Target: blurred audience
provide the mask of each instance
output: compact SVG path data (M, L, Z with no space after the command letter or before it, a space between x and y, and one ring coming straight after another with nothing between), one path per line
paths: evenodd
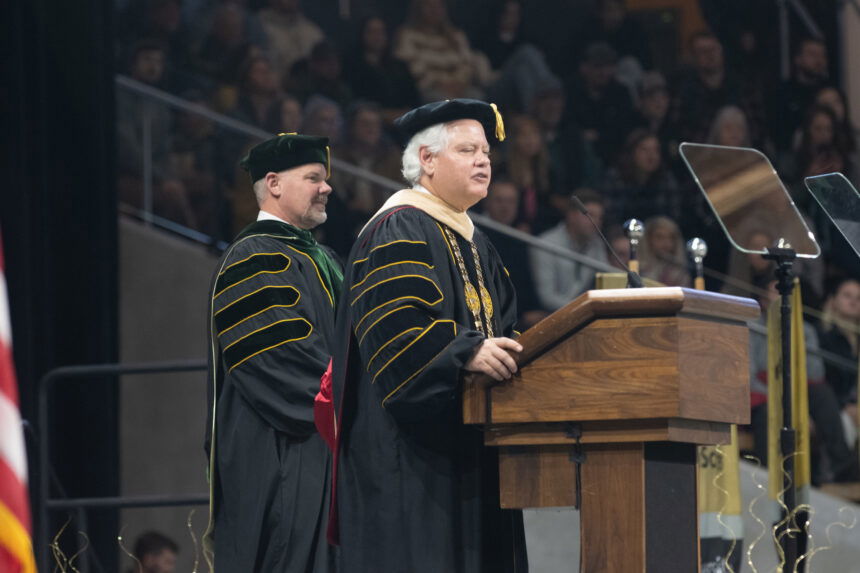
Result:
M794 132L800 128L817 91L823 88L828 78L828 58L826 46L822 41L809 37L801 39L796 45L792 60L792 77L780 84L769 99L773 102L774 111L771 117L771 132L774 142L779 150L792 149Z
M406 63L417 84L421 96L425 102L463 97L481 99L484 95L484 88L490 79L491 69L485 56L472 50L464 32L450 21L445 0L412 0L409 17L404 25L398 30L394 51L395 56Z
M611 163L615 158L614 151L618 149L625 136L635 123L635 112L629 90L617 82L615 78L617 59L616 51L605 43L595 43L586 47L579 67L579 74L567 79L568 110L574 123L583 129L585 138L594 145L598 154L605 163Z
M718 110L727 105L734 105L743 108L751 125L761 123L761 106L760 95L754 92L755 86L744 82L729 70L726 69L722 45L716 36L709 32L700 32L692 36L690 43L690 51L692 55L692 65L690 69L682 73L675 88L675 96L672 108L672 122L680 141L701 142L706 141L713 120Z
M822 348L838 355L856 364L860 346L860 281L852 278L846 278L838 282L825 302L819 342ZM850 410L851 417L856 421L856 410L858 386L857 376L828 364L827 369L827 381L832 387L841 406Z
M690 277L687 268L687 259L684 240L677 224L670 218L663 216L657 216L648 219L644 222L645 230L643 238L638 251L638 258L640 262L640 275L645 278L649 278L668 286L690 286Z
M750 147L752 144L746 115L741 108L732 105L720 108L717 112L711 125L706 142L710 144L717 145L737 147Z
M281 82L287 81L289 73L295 63L309 56L314 46L324 39L323 31L317 25L303 15L300 0L269 0L267 7L260 10L259 18L265 34L268 51L275 72Z
M755 289L755 285L767 284L774 277L775 265L773 261L764 258L759 254L742 252L736 248L730 250L727 274L732 280L723 285L722 293L751 298L757 298L759 294ZM734 238L740 247L750 251L762 251L775 245L775 237L765 226L749 225L742 234Z
M532 274L539 301L543 309L550 312L557 310L587 290L593 288L595 271L592 267L577 261L562 257L535 247L531 247L530 254ZM601 263L608 263L605 245L586 216L580 210L570 206L567 211L565 219L538 237L550 244L573 251ZM602 197L595 191L588 189L579 189L572 194L583 203L597 226L602 226L604 210Z
M855 180L855 158L850 149L852 144L844 136L844 132L840 132L841 126L831 107L813 104L806 115L800 129L798 145L794 156L795 160L794 170L785 170L793 175L793 181L801 182L805 177L834 172L843 172L850 180Z
M305 103L312 95L319 95L329 98L343 108L348 105L352 98L351 90L341 76L342 67L339 53L333 44L327 40L322 40L314 46L307 60L301 60L293 66L289 79L286 83L288 91Z
M664 215L676 220L680 219L682 205L677 183L673 174L663 164L659 140L655 134L643 129L636 129L629 134L617 163L607 171L606 178L603 188L606 202L606 218L611 223L622 223L631 218L643 220L656 215Z
M343 124L343 115L340 106L334 101L324 96L314 94L306 103L304 107L304 117L301 130L305 133L328 137L330 146L334 148L340 144L342 138Z
M336 158L391 180L400 182L400 151L384 136L381 110L377 104L369 102L356 102L350 110L347 122L345 142L333 150ZM328 226L326 236L329 245L339 252L348 253L358 232L384 202L392 191L377 183L341 170L335 170L330 181L335 199L343 204L344 212L335 225Z
M583 27L583 33L575 39L576 45L574 54L581 54L587 45L603 41L614 49L622 63L627 59L633 60L638 69L649 69L652 65L651 46L646 35L639 24L628 12L627 6L624 0L598 0L594 5L594 10Z
M420 98L414 81L405 63L392 56L389 35L386 23L381 17L374 16L366 19L360 28L358 45L347 58L344 72L345 77L355 97L361 100L374 102L381 106L385 123L390 124L399 116L419 104Z
M530 270L528 249L526 244L492 228L482 226L482 229L498 252L510 276L517 294L518 316L518 328L522 331L536 323L548 314L540 308ZM488 195L481 203L483 214L498 223L514 228L518 220L520 193L516 185L503 176L494 178L488 190Z
M302 131L303 115L303 107L300 101L295 97L289 94L285 94L281 99L279 104L276 109L277 113L271 125L271 131L278 133L298 133Z
M244 63L240 72L238 98L232 114L235 118L259 128L268 128L272 117L276 115L280 102L280 93L276 75L273 70L269 59L263 56L256 56L250 58Z
M558 189L574 189L580 187L597 187L603 180L603 165L595 150L594 144L586 138L582 129L571 121L564 121L566 105L565 94L560 81L551 81L535 92L528 107L529 115L536 120L540 130L541 136L549 151L553 171L556 175ZM559 204L553 195L550 199L556 210L564 210L567 198L563 196Z
M548 149L542 139L537 121L528 116L521 115L510 118L507 125L510 133L502 160L494 166L495 172L505 174L520 190L520 224L523 229L533 233L538 233L555 224L561 218L561 214L551 202L556 183Z
M171 108L160 102L128 90L121 90L117 97L117 145L118 193L123 202L141 208L149 207L158 215L192 228L197 226L196 214L192 210L186 188L171 170L169 155L173 120ZM163 78L165 50L163 43L157 40L141 40L132 48L128 73L132 79L152 87L160 86ZM145 172L148 164L150 173Z

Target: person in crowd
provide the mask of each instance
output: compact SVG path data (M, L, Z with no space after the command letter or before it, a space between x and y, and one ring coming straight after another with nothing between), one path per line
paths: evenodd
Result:
M848 153L853 154L857 151L857 142L855 134L855 130L849 115L846 98L843 92L838 88L831 86L825 86L816 93L813 101L815 105L829 108L833 113L837 121L836 134L835 140L841 140L841 145Z
M620 260L624 263L623 266L607 251L608 262L612 266L625 272L629 266L631 252L630 241L621 225L619 224L614 224L607 227L605 234L610 245Z
M657 216L645 220L645 231L639 252L640 272L641 277L649 278L668 286L690 286L690 280L684 239L678 226L672 219L664 216Z
M759 254L745 253L733 248L730 253L727 274L731 278L724 283L722 293L751 298L757 298L760 293L756 292L755 285L767 284L769 280L774 277L775 265L773 261L764 258ZM735 240L746 250L762 251L775 245L776 241L772 232L763 224L749 224Z
M321 29L303 14L300 0L268 0L268 6L259 11L259 19L264 31L269 55L271 59L273 68L281 82L287 81L289 73L295 63L309 56L314 46L324 39L324 35Z
M237 108L240 94L244 89L243 83L248 63L258 59L268 59L261 45L250 43L244 43L235 50L223 63L223 70L224 76L220 78L214 78L214 85L210 98L210 105L216 111L229 115Z
M809 417L823 450L816 456L814 451L812 458L812 485L833 481L853 481L860 478L857 456L848 448L840 414L840 406L832 387L825 382L825 367L821 356L812 351L806 354ZM767 456L767 421L768 354L767 336L751 334L749 343L751 408L751 425L753 430L755 454L764 465L770 465ZM763 312L757 322L761 326L767 325L767 313L771 306L780 296L776 289L776 279L771 279L759 285L757 298ZM804 322L804 337L807 349L816 350L820 348L816 330L809 322ZM827 457L827 464L820 462L821 454Z
M310 231L327 220L326 205L331 189L326 180L330 169L328 142L324 137L282 134L253 147L241 165L248 171L259 207L258 219L244 229L227 249L217 264L208 296L210 357L205 450L209 461L210 519L204 539L204 554L215 571L299 571L326 573L335 571L335 553L323 537L329 504L330 452L314 425L314 400L329 362L333 340L334 312L341 292L342 270L327 249L316 242Z
M385 22L380 16L373 16L366 19L360 28L358 45L346 59L344 75L355 97L361 100L373 102L381 106L383 118L386 125L390 125L394 119L418 104L420 97L416 86L407 66L392 55L388 30Z
M781 83L770 99L774 105L774 111L771 116L771 134L778 150L784 152L792 149L794 145L794 134L800 128L816 94L828 82L828 57L826 45L823 41L810 37L804 37L796 45L792 60L792 77Z
M176 569L176 560L179 553L179 547L175 541L156 531L147 531L139 536L135 542L133 554L137 563L133 571L137 573L174 573Z
M122 33L120 37L126 44L126 52L133 51L140 41L155 40L160 43L163 49L163 86L176 94L187 89L200 87L189 72L192 61L192 45L188 27L182 19L179 0L132 0L120 16Z
M656 215L664 215L678 221L682 214L682 206L677 182L673 174L664 166L659 141L655 134L643 129L635 129L628 136L617 164L608 170L603 188L606 203L607 219L612 223L622 223L631 217L643 220Z
M277 133L297 133L302 131L304 116L302 103L294 95L287 93L281 98L279 106L276 109L277 113L270 124L270 131Z
M324 40L316 44L306 60L301 60L294 65L287 83L288 91L303 101L314 95L321 95L334 101L342 108L346 107L352 99L352 94L349 87L342 77L342 67L340 55L332 42Z
M590 44L598 42L604 42L613 48L621 61L628 59L635 61L635 67L639 69L648 69L652 67L651 46L645 33L637 21L629 15L627 7L623 0L598 0L594 5L593 11L582 28L582 34L577 36L574 41L574 56L581 55L584 49Z
M527 110L536 93L542 89L549 83L559 81L550 69L544 54L534 43L524 41L523 33L523 15L521 2L517 0L508 0L496 4L481 30L472 36L481 55L488 57L492 72L486 84L487 92L500 108L508 112L522 113Z
M368 102L356 102L350 110L347 125L346 139L343 145L337 149L339 158L356 166L395 181L400 181L400 159L398 151L384 135L381 111L378 105ZM343 173L334 175L333 184L337 193L341 194L350 210L360 216L363 225L370 216L377 211L390 194L390 191L362 178Z
M257 127L264 128L268 127L268 123L280 104L280 92L276 75L273 70L270 62L265 56L255 56L244 62L240 74L238 100L232 114L236 119Z
M844 278L838 282L825 303L819 338L821 348L838 355L857 365L860 348L860 281L853 278ZM832 387L843 410L856 427L857 421L857 403L858 383L857 376L852 372L827 362L826 367L826 381Z
M177 110L174 130L171 136L168 161L171 173L181 182L187 191L188 199L197 223L197 229L213 236L221 235L218 223L219 199L217 193L219 189L216 182L218 178L228 176L223 167L233 159L227 159L222 141L217 135L215 126L212 121L198 113ZM190 91L183 94L185 101L206 107L206 99L202 92Z
M219 28L224 32L228 31L223 26L232 27L238 25L240 32L234 29L227 35L233 37L240 36L248 43L262 47L266 47L266 37L259 19L257 10L263 2L256 0L216 0L212 2L201 0L187 1L182 2L182 21L194 23L192 33L192 43L199 50L205 45L207 38L212 36L214 31ZM216 20L227 15L227 20L216 24ZM226 6L234 8L224 13L221 8Z
M381 110L377 104L369 102L357 102L349 109L345 141L336 151L338 158L355 166L394 181L400 181L400 153L384 134ZM389 189L376 182L342 171L335 170L332 177L333 197L341 205L337 205L339 219L324 227L326 242L339 253L348 254L357 234L367 221L381 206L391 193Z
M147 193L151 193L151 207L155 213L177 223L193 228L197 225L196 216L191 207L187 190L171 169L169 153L173 119L171 109L159 102L129 90L119 90L117 96L117 139L118 193L123 202L139 208L147 208ZM159 40L144 40L135 45L131 53L129 72L131 78L152 87L160 86L164 75L165 47ZM146 175L143 171L148 160L150 170L149 177L151 189L145 189ZM149 137L144 136L148 130Z
M197 73L206 76L215 82L225 83L230 81L233 71L232 67L237 59L245 57L245 52L249 43L247 22L249 18L247 11L242 5L234 2L222 2L213 8L211 20L208 30L193 58L193 67Z
M606 43L594 43L586 47L580 64L578 75L568 79L566 90L568 97L567 107L571 120L583 130L585 138L593 144L601 159L606 165L615 159L614 154L623 142L625 136L635 124L635 111L629 90L615 80L617 57L615 50Z
M521 512L499 508L497 452L484 446L482 434L463 424L460 400L464 373L483 373L501 382L512 377L517 368L509 352L521 352L522 346L512 339L516 317L515 293L500 258L484 234L475 228L466 211L486 196L491 174L488 139L503 136L501 118L487 102L455 99L431 103L406 113L396 123L407 143L403 156L403 175L412 188L396 192L362 231L348 259L344 290L350 297L339 309L337 325L342 341L334 356L332 374L335 406L340 408L336 489L341 557L354 573L373 573L384 571L485 573L511 573L528 569Z
M523 6L519 0L503 0L494 4L488 18L482 22L483 26L473 36L475 48L481 51L489 60L490 64L494 70L500 70L513 55L519 47L525 44L523 36Z
M528 248L524 242L492 228L481 226L482 229L498 252L509 274L517 294L518 324L523 331L532 326L548 314L540 308L530 270ZM520 191L516 184L504 176L496 176L489 187L487 196L480 204L485 215L494 221L512 228L518 228L520 200Z
M543 140L549 151L552 172L556 174L557 185L558 189L575 189L581 187L596 187L603 181L603 165L596 151L593 143L586 138L581 128L571 121L565 121L566 99L562 83L556 80L548 82L535 92L528 108L528 114L537 121ZM554 194L550 199L557 209L564 209L567 197L557 204Z
M465 33L450 21L444 0L412 0L409 17L406 23L399 29L395 43L394 56L406 63L417 85L422 98L427 101L468 97L482 97L486 84L490 81L491 71L485 56L472 50Z
M729 105L718 110L711 125L706 143L716 145L738 147L750 147L752 144L746 115L742 109L733 105Z
M542 309L551 312L556 311L590 288L594 285L595 269L584 263L561 257L531 246L530 253L532 275ZM608 260L605 245L584 213L571 205L567 212L564 220L539 236L543 240L586 256L597 262L606 264ZM573 193L584 205L597 226L602 226L604 211L604 203L602 197L595 191L588 189L579 189Z
M836 115L830 107L813 105L809 110L801 126L799 143L795 153L794 181L800 183L805 177L834 172L842 172L851 180L855 178L856 159L851 152L849 140L845 138Z
M681 141L700 142L706 141L710 127L718 110L728 105L734 105L742 108L746 112L754 140L758 139L761 121L761 97L753 91L754 87L746 88L742 81L726 69L721 42L711 32L700 32L693 35L690 41L690 49L692 56L692 68L682 74L674 91L675 97L672 106L671 116L674 129Z
M343 117L341 108L336 102L324 96L316 95L309 98L304 107L303 131L318 134L328 137L332 148L340 145L343 133Z
M669 111L671 98L665 77L658 71L650 71L644 73L639 85L637 111L638 109L638 125L657 135L666 159L678 157L677 147L678 143L671 129L669 118Z
M557 183L553 172L548 149L542 140L538 122L530 116L514 116L508 123L510 127L510 136L506 146L504 155L496 170L504 173L520 189L520 224L531 233L539 233L558 222L563 214L552 201L556 196L554 193Z

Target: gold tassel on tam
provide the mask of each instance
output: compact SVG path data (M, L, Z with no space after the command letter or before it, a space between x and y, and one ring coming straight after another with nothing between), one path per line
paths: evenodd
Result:
M495 115L496 121L495 134L497 138L500 142L505 140L506 137L504 123L502 116L498 109L497 105L495 103L491 103L490 105Z

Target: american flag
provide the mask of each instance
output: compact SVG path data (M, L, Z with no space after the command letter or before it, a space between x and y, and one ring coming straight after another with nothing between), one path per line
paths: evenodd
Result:
M32 573L36 572L32 547L30 515L27 488L27 462L19 408L17 384L13 361L11 331L2 244L0 242L0 573Z

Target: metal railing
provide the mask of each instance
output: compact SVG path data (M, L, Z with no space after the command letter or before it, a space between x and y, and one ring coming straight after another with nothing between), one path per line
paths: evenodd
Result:
M39 493L35 510L37 529L35 543L37 567L39 571L49 571L49 518L51 510L76 509L80 528L86 535L87 527L85 510L90 508L159 507L190 505L203 505L208 503L208 494L184 495L152 495L70 498L66 497L56 498L51 497L51 448L49 421L49 397L57 384L75 379L94 377L204 371L208 368L205 360L141 363L84 365L60 367L47 372L40 380L37 390L38 489ZM81 573L89 572L89 555L82 551L79 562Z

